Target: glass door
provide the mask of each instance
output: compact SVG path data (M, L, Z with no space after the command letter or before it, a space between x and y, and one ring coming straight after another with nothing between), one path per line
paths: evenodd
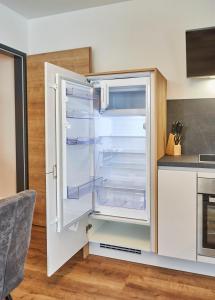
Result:
M94 114L93 103L94 99L93 88L87 83L72 82L59 77L58 80L60 95L57 110L57 133L58 161L57 165L58 181L57 191L58 203L58 231L70 226L82 217L92 211L92 200L95 183L96 181L93 175L93 163L94 145L96 141L94 137Z

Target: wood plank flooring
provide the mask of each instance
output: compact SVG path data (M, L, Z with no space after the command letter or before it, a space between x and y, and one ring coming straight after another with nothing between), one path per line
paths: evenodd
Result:
M85 260L82 259L82 253L79 253L72 259L53 276L49 279L46 275L46 261L45 238L44 228L39 227L33 227L31 245L26 265L25 278L21 284L12 294L15 300L55 300L59 299L68 300L141 300L155 300L160 299L173 300L184 300L188 299L197 300L215 300L215 278L190 274L186 273L154 267L110 259L91 255Z

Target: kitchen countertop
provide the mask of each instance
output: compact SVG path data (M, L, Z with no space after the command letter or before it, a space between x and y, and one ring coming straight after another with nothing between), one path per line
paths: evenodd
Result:
M178 167L197 168L208 168L215 169L215 165L214 163L206 162L199 162L199 155L188 155L174 156L170 156L166 155L159 159L158 162L158 166L162 166L169 167L167 166L174 167Z

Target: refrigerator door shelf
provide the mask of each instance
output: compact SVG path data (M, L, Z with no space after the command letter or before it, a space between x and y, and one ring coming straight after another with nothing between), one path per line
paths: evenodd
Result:
M88 182L78 186L72 187L73 186L68 186L67 189L67 198L70 199L79 199L81 198L85 195L93 192L102 184L103 178L92 178L92 180Z
M91 90L89 90L88 86L87 88L83 86L78 85L76 86L73 82L73 87L67 87L66 90L66 96L69 97L77 98L83 100L91 100L89 101L95 100L95 99Z
M64 204L65 212L64 210L63 228L61 231L61 232L68 228L85 217L90 213L92 212L92 207L89 200L88 195L86 195L82 197L82 201L81 202L76 200L77 199L64 199Z

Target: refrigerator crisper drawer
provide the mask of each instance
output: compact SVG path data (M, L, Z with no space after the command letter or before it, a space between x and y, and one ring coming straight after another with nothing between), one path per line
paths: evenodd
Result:
M98 189L97 193L98 197L98 201L97 202L98 204L103 206L118 207L130 209L143 210L146 208L146 202L145 191L132 190L117 188L119 189L108 187L105 187Z
M95 198L95 210L101 214L106 215L125 218L145 220L148 221L149 217L147 210L147 206L146 193L143 181L141 186L138 182L138 184L131 184L131 182L125 181L119 181L104 179L102 184L96 189Z

